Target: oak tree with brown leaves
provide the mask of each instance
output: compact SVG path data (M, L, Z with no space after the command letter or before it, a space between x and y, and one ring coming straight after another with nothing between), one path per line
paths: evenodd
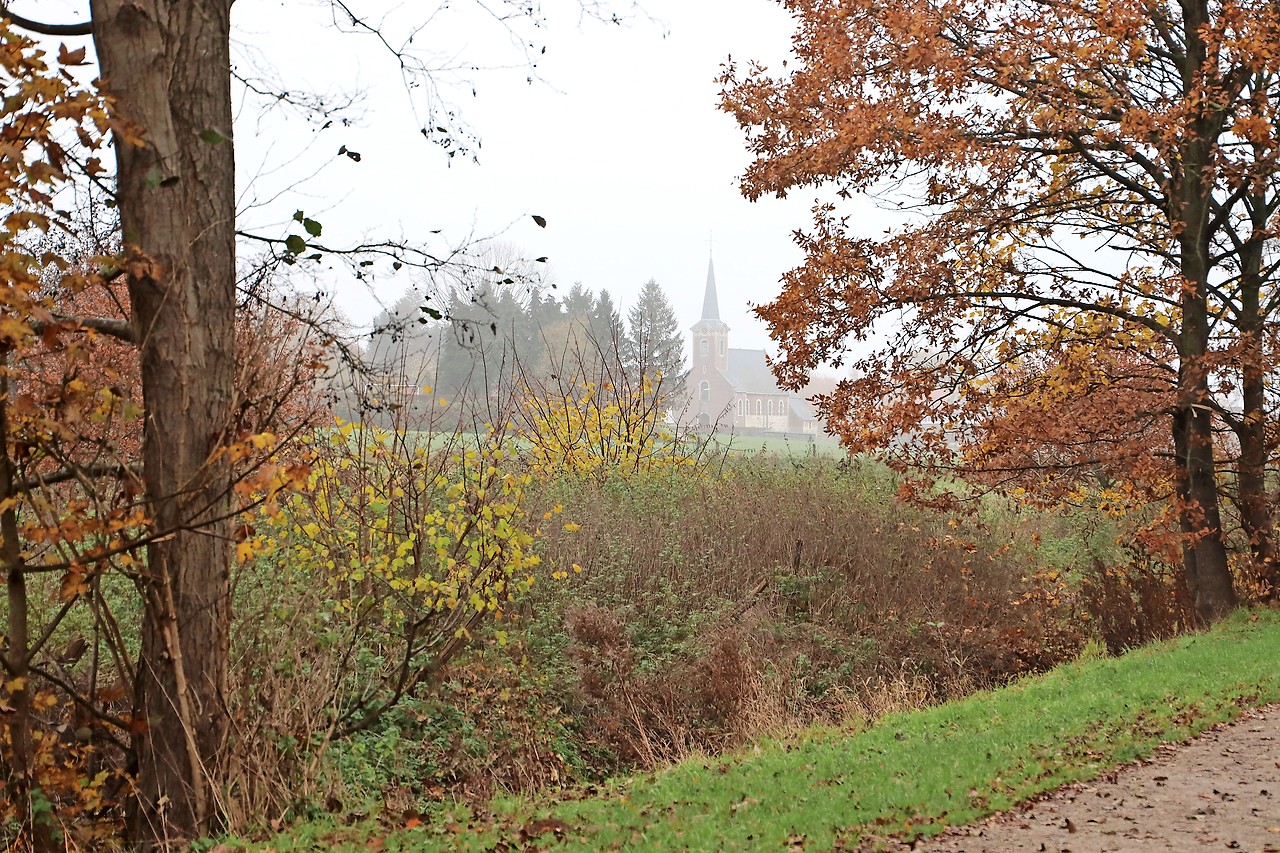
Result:
M781 0L796 20L794 65L779 75L757 65L726 67L722 105L745 129L755 159L742 180L749 198L813 187L835 190L815 205L813 228L796 236L807 261L784 277L782 295L759 311L783 351L776 370L794 388L824 361L852 362L853 376L821 400L821 411L852 448L885 448L905 442L920 464L952 459L967 474L989 474L1020 447L1047 440L1063 452L1022 456L1047 482L1122 462L1167 469L1169 503L1176 515L1185 573L1201 618L1219 619L1237 604L1219 496L1224 463L1237 469L1227 488L1251 547L1254 579L1273 589L1272 506L1264 484L1275 443L1275 407L1266 387L1275 370L1277 156L1280 101L1280 7L1261 0L1007 0L978 4L952 0ZM864 193L902 210L899 223L881 235L841 210L845 198ZM1106 410L1086 420L1079 416L1091 399ZM1044 416L1026 417L1033 397Z

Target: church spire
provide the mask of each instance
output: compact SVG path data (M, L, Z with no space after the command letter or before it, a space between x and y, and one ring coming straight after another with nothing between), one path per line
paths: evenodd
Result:
M720 320L714 270L713 260L709 259L707 279L702 314L702 320Z

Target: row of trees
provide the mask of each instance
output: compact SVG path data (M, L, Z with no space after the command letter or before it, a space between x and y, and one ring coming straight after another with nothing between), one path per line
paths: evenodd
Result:
M438 397L485 405L567 373L578 373L600 382L605 375L638 387L646 376L668 399L681 391L685 369L685 339L666 294L654 279L645 283L624 321L607 289L594 295L578 282L558 298L537 263L521 261L512 250L491 250L484 263L473 264L459 285L444 299L410 289L388 310L375 319L366 352L369 365L386 381L416 390L428 385Z

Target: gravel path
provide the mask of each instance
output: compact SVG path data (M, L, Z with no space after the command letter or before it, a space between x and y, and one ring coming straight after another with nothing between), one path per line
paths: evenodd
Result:
M1027 850L1048 853L1102 853L1106 851L1179 851L1238 850L1253 853L1280 853L1280 704L1251 711L1231 725L1215 727L1190 743L1164 746L1150 759L1113 771L1091 782L1074 784L976 824L952 828L929 841L914 846L915 853L1010 853Z

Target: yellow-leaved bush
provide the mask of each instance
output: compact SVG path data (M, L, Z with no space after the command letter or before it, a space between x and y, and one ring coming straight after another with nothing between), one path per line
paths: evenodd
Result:
M653 381L647 375L638 385L623 387L614 384L580 381L551 393L527 393L521 407L518 435L529 448L532 468L542 474L565 472L598 476L614 474L626 475L661 468L696 466L706 445L668 421L667 413Z
M279 497L274 508L264 503L246 525L239 549L240 562L281 571L305 573L326 586L332 613L325 621L334 626L342 645L377 650L352 666L350 696L338 699L339 712L356 726L434 672L464 646L478 622L503 620L510 601L533 586L540 560L533 550L540 532L523 505L532 476L517 463L514 451L497 435L436 435L392 430L339 421L336 428L311 440L315 452L305 487Z

